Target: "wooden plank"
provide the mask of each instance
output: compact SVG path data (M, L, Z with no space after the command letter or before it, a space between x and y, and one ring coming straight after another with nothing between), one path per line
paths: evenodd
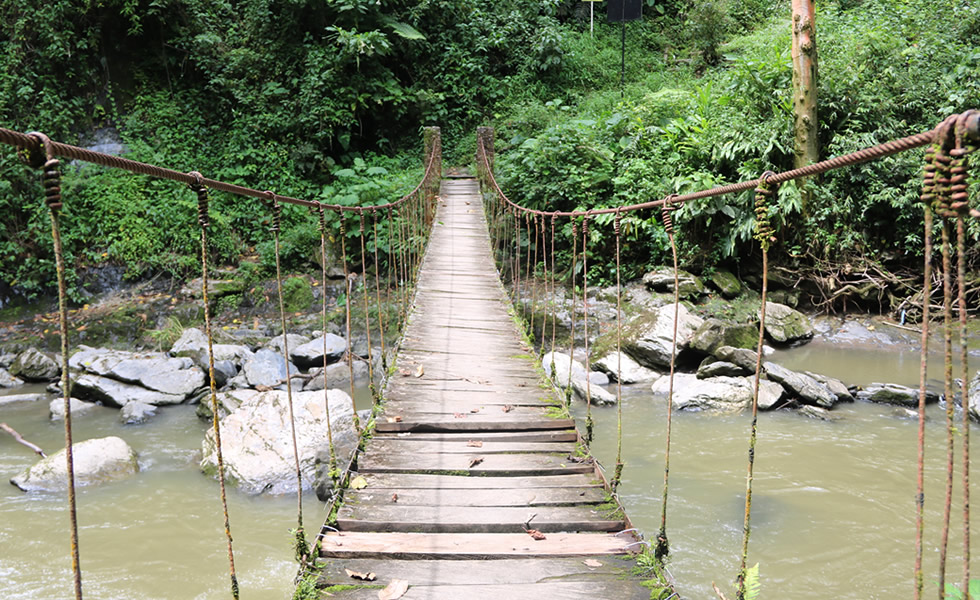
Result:
M575 452L576 444L567 442L562 443L546 442L514 442L510 441L486 442L479 440L432 440L414 439L410 436L403 438L395 438L385 437L371 440L366 453L375 454L452 454L543 453L558 453L566 455ZM479 444L479 446L470 445L471 441Z
M366 490L391 489L395 491L399 489L515 489L549 488L564 486L577 487L601 487L601 482L592 474L566 474L535 476L507 477L472 477L463 475L415 474L383 473L361 473L367 484Z
M466 442L472 440L478 440L486 442L502 442L506 441L525 442L573 442L578 441L578 433L572 429L553 431L536 431L524 432L520 431L486 432L423 432L416 433L408 432L379 435L373 439L405 439L409 440L450 441Z
M337 513L337 526L340 531L368 531L451 533L505 533L522 532L529 519L531 528L545 532L620 531L624 529L624 520L586 506L496 507L427 506L388 504L366 504L362 505L344 505Z
M558 474L591 473L593 469L592 463L576 463L563 454L558 456L527 454L512 455L508 454L469 455L463 454L380 455L367 454L358 459L358 471L364 473L467 473L471 476L525 476Z
M332 532L325 535L321 544L321 557L353 557L395 559L481 559L515 557L572 557L628 554L630 546L634 541L629 536L597 533L558 533L549 535L543 540L535 540L525 533L501 534L437 534L382 532Z
M443 418L447 415L451 417L475 420L484 420L525 421L529 419L542 419L548 417L548 411L559 407L543 404L534 406L522 405L488 405L476 402L436 400L427 398L425 394L418 394L419 401L390 401L385 404L384 412L387 417L401 416L405 420L423 420L432 415L436 418ZM509 406L508 410L504 410L504 406ZM461 417L455 417L458 413Z
M331 585L355 585L363 583L347 575L346 569L362 573L375 573L379 581L386 582L395 578L413 582L425 582L425 585L480 584L494 584L504 581L515 584L528 584L560 579L564 581L593 581L604 576L616 578L626 575L634 565L633 561L613 556L602 556L595 559L599 566L586 566L581 558L514 558L489 561L463 560L442 561L434 560L390 561L378 559L331 559L324 562L317 582L320 587ZM459 598L469 598L465 595Z
M558 429L568 429L574 426L574 421L570 419L548 419L523 422L463 418L457 419L445 419L441 418L420 422L405 421L394 423L381 422L376 425L376 432L431 431L520 431Z
M350 490L345 493L344 501L349 505L379 504L405 506L451 506L474 507L508 506L517 507L590 505L605 503L606 497L604 491L597 487L585 487L536 488L528 489L472 489L468 490L450 489L396 489L367 488L360 490Z
M400 600L498 600L503 597L509 600L590 600L605 599L628 600L649 600L650 590L640 587L636 582L611 579L601 581L576 582L570 581L556 581L528 584L428 585L412 584ZM344 600L378 600L378 589L364 586L354 589L349 589L333 593L334 597Z
M533 390L523 389L506 392L496 392L491 390L481 389L464 391L452 389L441 389L435 386L433 390L424 392L426 402L466 403L477 406L486 406L498 408L505 405L518 406L555 406L557 400L546 390ZM401 402L412 402L419 400L419 390L409 391L402 386L398 386L385 393L385 407L399 406Z

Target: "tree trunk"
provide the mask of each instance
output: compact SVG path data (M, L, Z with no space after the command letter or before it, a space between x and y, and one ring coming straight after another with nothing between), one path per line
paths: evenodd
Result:
M797 168L819 161L817 126L817 54L815 28L814 5L813 0L791 0L793 29L792 44L793 80L794 134L795 165Z

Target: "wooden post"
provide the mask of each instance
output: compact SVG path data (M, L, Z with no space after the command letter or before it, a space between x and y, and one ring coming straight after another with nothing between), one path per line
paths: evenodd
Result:
M791 0L792 14L793 105L794 109L794 142L795 164L797 168L819 161L817 102L817 56L814 5L813 0Z

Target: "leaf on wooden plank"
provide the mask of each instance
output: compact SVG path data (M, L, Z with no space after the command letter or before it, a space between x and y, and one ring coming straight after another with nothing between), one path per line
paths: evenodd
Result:
M484 457L475 457L471 459L469 464L469 468L473 468L473 467L478 465L484 461Z
M418 368L414 374L415 377L418 378L422 377L424 374L424 366L419 364Z
M392 495L391 502L393 503L397 503L398 499L398 495L397 493L393 493Z
M400 416L395 415L397 416L392 416L386 417L386 421L389 423L395 423L402 422L403 418Z
M507 413L514 409L512 405L505 405L500 409L505 413Z
M400 369L399 372L401 376L406 377L411 375L411 371L410 370Z
M479 413L480 409L481 408L472 408L474 409L470 409L470 413L476 414L474 413Z
M604 564L599 561L594 559L587 559L583 561L583 564L591 568L597 568L602 566Z
M408 591L408 581L397 579L393 579L386 587L378 592L378 596L379 600L395 600L402 597Z
M461 419L461 418L465 418L465 415L457 412L458 413L454 413L454 418Z
M483 446L483 442L479 440L471 440L467 442L467 446L470 447L476 447L478 448Z
M535 540L545 540L546 536L540 531L535 529L527 529L526 532Z
M367 581L374 581L376 578L376 574L372 572L365 573L354 571L350 569L345 568L345 571L349 577L360 580Z
M365 477L360 475L351 480L349 486L350 488L356 490L365 488L369 485Z

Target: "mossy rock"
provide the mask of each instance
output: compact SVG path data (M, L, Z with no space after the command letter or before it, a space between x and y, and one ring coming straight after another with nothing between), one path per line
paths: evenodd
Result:
M719 291L724 298L733 298L739 295L742 290L742 284L734 274L729 271L722 269L716 269L711 275L709 280L713 287Z
M690 348L709 355L713 354L716 349L725 346L740 348L754 349L758 342L758 324L749 323L745 324L738 324L726 322L719 319L706 319L694 334L690 343Z

